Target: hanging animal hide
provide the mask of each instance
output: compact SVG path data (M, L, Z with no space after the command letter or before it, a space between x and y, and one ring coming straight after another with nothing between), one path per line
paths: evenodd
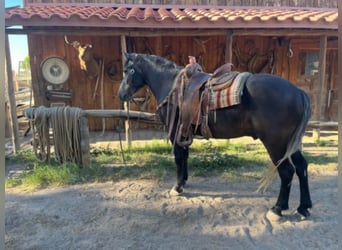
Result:
M65 37L65 42L70 45L71 45L76 49L78 50L78 56L80 64L81 69L85 71L88 77L92 79L93 78L97 77L99 73L99 65L95 58L93 54L93 46L90 44L81 45L80 42L76 41L70 42L68 41L66 35Z

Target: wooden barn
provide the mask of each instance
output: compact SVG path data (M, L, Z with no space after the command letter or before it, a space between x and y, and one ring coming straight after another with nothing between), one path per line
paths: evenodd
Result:
M189 55L195 56L206 72L212 72L219 66L227 62L232 62L238 71L249 71L253 73L266 72L286 78L307 92L311 97L313 112L312 120L337 121L338 106L337 61L338 18L337 1L309 0L296 1L292 0L258 1L231 0L201 1L183 0L173 1L95 1L26 0L23 7L5 9L6 34L27 34L35 105L39 106L68 105L85 109L121 109L123 105L117 96L118 87L122 78L123 51L156 54L169 59L180 65L187 65ZM133 110L155 112L156 104L148 89L142 89L129 107ZM91 131L103 129L103 119L93 118L88 120ZM115 129L119 124L119 119L105 119L107 130ZM149 127L155 125L139 123L138 127Z

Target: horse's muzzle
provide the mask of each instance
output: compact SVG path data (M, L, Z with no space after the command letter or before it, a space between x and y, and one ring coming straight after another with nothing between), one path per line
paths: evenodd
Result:
M118 96L121 101L130 101L132 98L132 94L130 93L127 83L126 85L122 84L119 89L118 94Z
M130 99L129 95L128 94L124 94L119 92L118 95L119 99L122 101L129 101Z

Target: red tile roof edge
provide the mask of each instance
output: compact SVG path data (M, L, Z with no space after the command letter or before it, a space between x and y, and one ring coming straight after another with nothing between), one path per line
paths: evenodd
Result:
M240 7L231 8L227 6L223 9L218 9L218 5L210 8L204 8L197 5L198 9L191 9L188 5L185 9L177 8L175 4L169 9L164 6L160 7L155 7L158 5L133 5L91 4L65 4L61 5L51 4L35 4L20 8L5 9L5 21L6 25L51 26L113 27L154 28L173 28L206 28L210 29L231 27L232 28L303 28L335 30L338 26L337 23L338 17L337 9L322 9L316 8L312 9L304 8L257 8L248 6L248 8ZM282 11L282 18L278 11ZM243 11L243 13L233 13L235 12Z
M130 4L108 3L28 3L23 7L42 6L40 7L49 6L57 6L72 7L70 6L79 7L83 7L87 6L92 7L111 7L116 8L120 7L131 8L137 7L138 8L146 8L161 9L159 8L170 9L174 8L183 9L192 9L194 10L203 9L258 9L273 10L271 9L302 10L309 10L332 11L338 11L338 8L329 8L307 7L280 6L240 6L218 5L189 5L167 4ZM12 8L14 7L9 7Z

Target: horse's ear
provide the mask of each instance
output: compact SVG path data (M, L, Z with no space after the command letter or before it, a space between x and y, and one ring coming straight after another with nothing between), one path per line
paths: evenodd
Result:
M123 54L126 60L130 59L129 58L129 53L128 53L124 51Z
M125 56L126 61L133 61L137 58L138 54L134 53L123 52L124 58Z

